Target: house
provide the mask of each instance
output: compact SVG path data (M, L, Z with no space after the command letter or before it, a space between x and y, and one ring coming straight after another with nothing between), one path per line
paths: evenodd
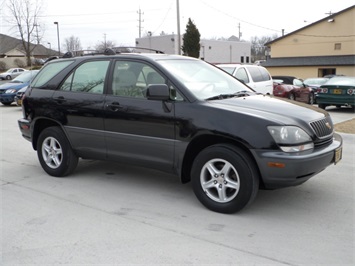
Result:
M233 36L227 40L211 40L201 39L200 42L201 49L200 50L200 58L208 62L213 63L251 63L251 43L247 42L243 42L239 41L240 40ZM153 36L149 35L145 37L139 38L136 39L136 47L142 47L146 48L155 49L163 52L169 54L179 54L178 43L178 34L162 34L159 36ZM183 45L182 35L180 44Z
M26 55L21 40L0 33L0 62L3 67L7 69L13 67L22 67L26 66ZM47 48L40 44L36 45L31 43L32 55L33 60L40 59L44 59L50 56L57 55L58 52Z
M305 79L311 77L322 77L326 75L333 74L355 76L355 5L326 17L309 25L283 36L265 44L268 48L270 54L262 65L267 68L272 75L290 75Z

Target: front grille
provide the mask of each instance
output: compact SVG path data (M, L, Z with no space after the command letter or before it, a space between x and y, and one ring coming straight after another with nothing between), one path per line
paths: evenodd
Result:
M326 118L319 120L311 122L310 124L317 137L321 139L326 138L332 135L333 131L333 124L330 118L331 117L326 117Z

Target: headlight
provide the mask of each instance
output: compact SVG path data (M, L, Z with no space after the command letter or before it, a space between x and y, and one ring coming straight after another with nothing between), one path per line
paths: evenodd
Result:
M275 141L280 147L284 152L298 152L308 150L314 148L314 145L309 135L305 131L298 127L294 126L269 126L268 129L271 135Z
M8 89L8 91L7 89L5 93L9 94L17 92L17 90L13 89Z

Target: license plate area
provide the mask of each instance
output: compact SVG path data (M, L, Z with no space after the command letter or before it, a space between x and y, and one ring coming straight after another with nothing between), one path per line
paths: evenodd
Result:
M337 164L342 158L342 147L337 149L336 148L334 155L334 164Z
M332 93L335 94L342 94L342 90L340 89L333 89Z

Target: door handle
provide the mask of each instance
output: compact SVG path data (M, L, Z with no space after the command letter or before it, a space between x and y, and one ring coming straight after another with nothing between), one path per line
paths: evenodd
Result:
M108 109L115 112L120 111L126 111L127 109L127 107L121 106L118 102L114 102L110 104L108 104L106 105L107 109Z
M66 102L66 99L62 96L58 96L60 97L53 98L54 101L60 104Z

